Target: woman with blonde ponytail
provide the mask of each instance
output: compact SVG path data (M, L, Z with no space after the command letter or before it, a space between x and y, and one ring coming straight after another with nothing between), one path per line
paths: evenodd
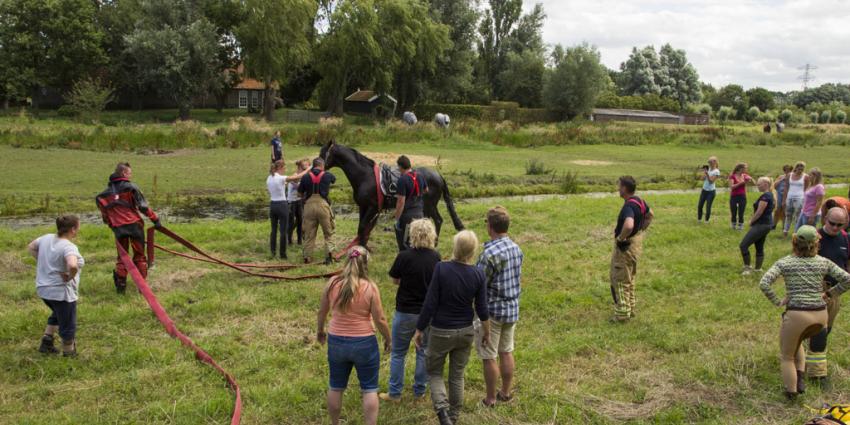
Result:
M756 251L756 271L761 272L764 256L764 247L767 236L774 226L772 214L776 204L775 195L773 191L772 179L768 177L760 177L756 183L761 195L753 205L754 213L750 220L750 229L741 242L739 247L742 255L744 266L742 275L749 275L752 271L749 247L755 243Z
M342 406L342 395L347 386L352 368L356 369L360 385L364 415L364 422L368 425L376 425L379 406L378 395L378 374L380 366L380 352L375 334L375 326L383 337L384 351L388 352L392 344L389 328L384 314L379 291L376 284L368 276L368 252L363 246L356 246L350 249L346 262L341 273L331 278L324 289L317 319L317 341L321 344L328 343L329 387L327 396L328 410L332 425L338 425ZM328 331L325 333L325 322L329 311L332 315Z

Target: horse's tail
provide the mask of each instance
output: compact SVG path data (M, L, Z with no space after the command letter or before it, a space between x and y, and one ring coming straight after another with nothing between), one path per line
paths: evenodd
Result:
M461 220L458 216L455 209L454 202L450 194L448 185L444 178L440 175L443 185L443 191L442 195L448 211L452 220L454 227L457 231L463 230L465 228Z

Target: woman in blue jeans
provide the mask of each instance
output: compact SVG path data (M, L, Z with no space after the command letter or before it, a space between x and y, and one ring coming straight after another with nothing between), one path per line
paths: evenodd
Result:
M433 222L429 219L419 219L411 222L408 228L409 241L411 248L400 252L397 256L389 272L394 283L399 286L396 297L396 309L392 323L392 346L390 366L389 392L378 394L381 400L396 402L400 401L404 382L404 373L405 361L428 288L435 266L440 260L440 254L434 250L436 239L436 232ZM413 389L414 399L419 400L424 396L428 379L425 361L425 346L416 350L416 360Z
M328 343L329 387L327 398L329 416L333 425L338 425L340 417L343 393L346 389L352 368L356 370L360 384L364 414L364 422L368 425L377 424L378 408L378 374L380 367L380 354L373 324L382 334L384 341L384 350L389 351L391 340L389 329L384 315L379 291L376 284L368 278L368 253L363 246L355 246L349 252L348 258L342 272L329 280L323 293L317 319L317 341L321 344ZM325 320L330 311L333 311L328 333L325 332Z

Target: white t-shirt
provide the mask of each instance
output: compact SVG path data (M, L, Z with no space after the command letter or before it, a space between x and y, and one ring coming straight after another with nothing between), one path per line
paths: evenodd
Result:
M268 176L266 182L268 191L272 202L287 201L286 190L286 186L285 179L287 178L276 173L273 175Z
M72 302L78 300L78 289L81 270L84 264L84 260L79 251L77 246L67 239L60 238L55 234L47 234L37 239L38 254L37 261L36 287L37 293L42 299ZM67 266L65 258L72 255L77 257L79 270L72 280L65 282L61 274L67 272Z
M708 177L718 177L722 174L719 169L710 169L707 174L707 177L704 179L703 190L710 191L716 191L716 179L714 183Z
M299 201L301 198L298 192L299 181L293 181L288 183L287 184L288 196L288 201L291 202Z

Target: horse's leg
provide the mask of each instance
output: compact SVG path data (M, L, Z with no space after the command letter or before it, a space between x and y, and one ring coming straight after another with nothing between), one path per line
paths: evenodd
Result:
M375 223L377 220L377 208L370 206L364 209L361 209L360 218L358 226L358 244L366 248L370 234L374 227Z
M426 202L424 214L426 218L430 218L434 223L437 237L439 237L442 223L444 222L438 210L436 202L432 204L429 204L426 198Z

